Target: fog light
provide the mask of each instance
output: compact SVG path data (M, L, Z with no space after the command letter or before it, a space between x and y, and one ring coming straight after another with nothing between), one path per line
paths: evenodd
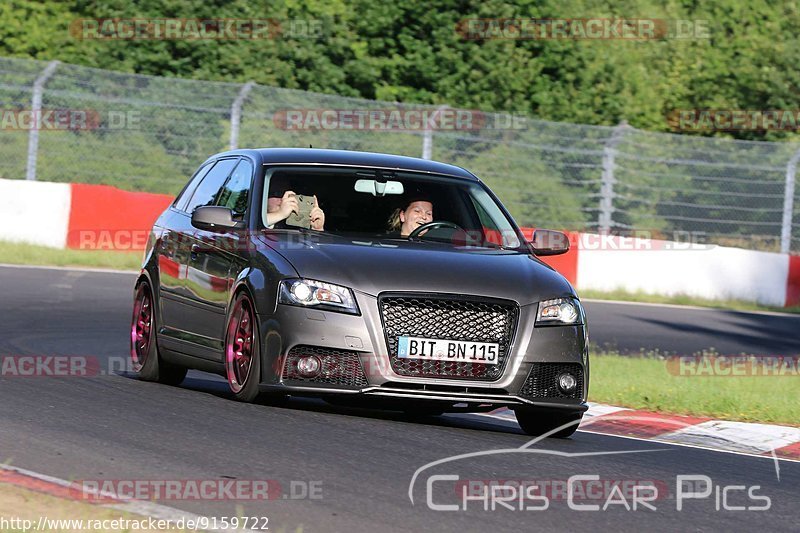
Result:
M558 376L558 385L562 392L567 393L573 392L577 385L577 381L573 375L568 373L564 373Z
M303 356L298 360L297 367L298 373L303 377L309 378L317 376L319 373L321 365L320 360L315 356Z

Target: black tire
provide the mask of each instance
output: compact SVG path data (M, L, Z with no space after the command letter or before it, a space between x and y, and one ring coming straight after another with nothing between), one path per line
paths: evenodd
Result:
M253 402L260 396L259 385L261 376L260 353L260 338L255 310L255 306L246 292L240 292L234 300L227 320L224 353L226 376L231 392L235 400L245 402Z
M523 407L519 407L514 409L517 420L520 426L528 435L535 436L542 436L559 427L566 426L548 436L555 438L565 438L569 437L577 430L583 413L571 413L567 414L550 412L539 409L532 409Z
M131 355L132 369L139 379L175 386L183 382L189 369L166 362L161 359L158 348L157 335L157 314L152 290L147 280L141 280L136 286L132 319L131 324Z

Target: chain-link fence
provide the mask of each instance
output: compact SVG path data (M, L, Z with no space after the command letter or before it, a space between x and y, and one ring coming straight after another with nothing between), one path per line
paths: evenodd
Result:
M126 74L59 63L0 58L0 178L111 184L124 189L176 193L206 156L231 147L308 147L377 151L436 159L468 168L489 184L521 224L625 234L644 232L667 239L700 238L709 242L767 250L800 251L800 205L794 183L800 144L753 142L646 132L626 126L604 127L549 122L507 115L464 112L466 120L410 122L410 116L437 117L456 110L381 102L247 84L222 83ZM400 117L396 123L358 125L344 119L373 114ZM26 114L42 117L37 127L30 127Z

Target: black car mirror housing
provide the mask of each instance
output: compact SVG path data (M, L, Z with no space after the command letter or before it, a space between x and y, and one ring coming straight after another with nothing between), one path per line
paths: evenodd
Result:
M223 232L232 229L244 228L244 223L234 219L234 215L232 210L228 208L220 206L202 206L195 209L192 214L191 222L193 226L199 229L217 232Z
M546 256L559 255L568 252L570 247L569 238L565 233L559 231L544 229L538 229L534 231L530 244L533 253L538 256Z

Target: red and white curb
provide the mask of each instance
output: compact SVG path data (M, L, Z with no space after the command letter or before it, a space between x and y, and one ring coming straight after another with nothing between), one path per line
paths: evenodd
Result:
M6 465L0 465L0 484L7 484L56 497L88 504L100 508L111 509L160 520L169 520L172 524L187 523L201 524L204 517L178 509L147 501L135 500L123 500L110 493L103 491L92 491L69 481L27 470ZM220 532L227 531L252 532L248 529L195 528L199 531Z
M589 407L579 427L579 431L667 443L728 452L796 461L800 461L800 428L787 426L715 420L705 417L681 416L632 409L589 402ZM515 421L515 414L506 407L481 416Z

